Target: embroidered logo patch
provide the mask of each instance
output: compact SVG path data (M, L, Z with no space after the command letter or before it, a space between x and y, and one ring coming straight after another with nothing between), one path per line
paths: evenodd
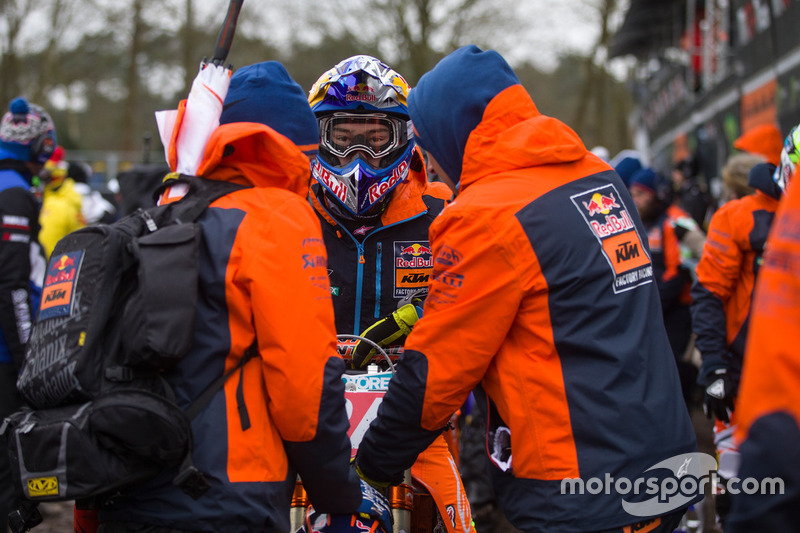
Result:
M573 195L571 199L596 238L614 274L613 290L616 294L653 281L652 265L631 217L621 200L618 192L612 183L592 190Z
M393 242L394 254L395 279L394 292L394 298L402 298L416 289L427 287L433 268L433 255L428 241L397 241Z
M77 282L84 253L83 251L76 251L52 257L49 264L43 288L40 309L40 320L58 317L69 316L72 311L75 287Z

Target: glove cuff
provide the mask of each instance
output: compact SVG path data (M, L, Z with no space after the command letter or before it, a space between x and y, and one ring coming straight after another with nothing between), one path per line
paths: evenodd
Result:
M405 336L406 335L410 334L412 328L419 318L417 308L412 304L405 304L392 314L398 326Z
M391 484L390 482L380 482L373 480L366 476L358 465L354 461L354 467L356 472L360 479L361 479L373 487L377 489L384 489L388 488Z

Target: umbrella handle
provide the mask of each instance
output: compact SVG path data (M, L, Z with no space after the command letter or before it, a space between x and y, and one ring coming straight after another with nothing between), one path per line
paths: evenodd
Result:
M228 9L225 19L219 33L211 63L215 65L220 66L224 63L230 50L235 32L238 17L243 4L243 0L231 0Z

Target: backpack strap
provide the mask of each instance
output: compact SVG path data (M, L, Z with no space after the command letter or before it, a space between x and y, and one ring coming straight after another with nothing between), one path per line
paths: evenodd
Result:
M205 210L209 205L219 198L233 192L250 187L234 183L181 174L167 179L153 192L153 197L156 202L163 192L168 188L177 184L183 183L187 185L189 189L183 198L173 204L166 204L172 211L170 220L176 223L183 223L194 222Z
M240 379L237 389L237 408L239 412L242 429L245 430L250 427L249 417L244 402L243 389L241 376L243 376L243 367L249 360L258 355L257 342L254 341L234 367L211 383L193 402L184 412L191 421L206 407L213 397L222 387L230 376L239 369L240 371Z
M254 341L234 367L211 383L193 402L185 411L189 420L193 420L208 404L216 393L222 388L229 377L239 369L240 377L236 393L237 403L237 409L239 413L241 426L243 431L249 429L250 422L243 395L243 368L246 363L258 355L257 341ZM192 459L191 445L179 469L179 473L173 480L173 485L177 486L194 499L198 498L210 488L210 484L202 473L194 465Z

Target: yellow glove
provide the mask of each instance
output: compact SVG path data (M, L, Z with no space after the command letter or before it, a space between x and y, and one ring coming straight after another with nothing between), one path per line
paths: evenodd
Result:
M361 333L361 336L373 341L381 347L388 346L402 337L408 335L421 314L420 309L410 302L404 305L394 312L378 321ZM354 349L352 363L354 368L364 368L377 353L376 348L366 342L358 341Z

